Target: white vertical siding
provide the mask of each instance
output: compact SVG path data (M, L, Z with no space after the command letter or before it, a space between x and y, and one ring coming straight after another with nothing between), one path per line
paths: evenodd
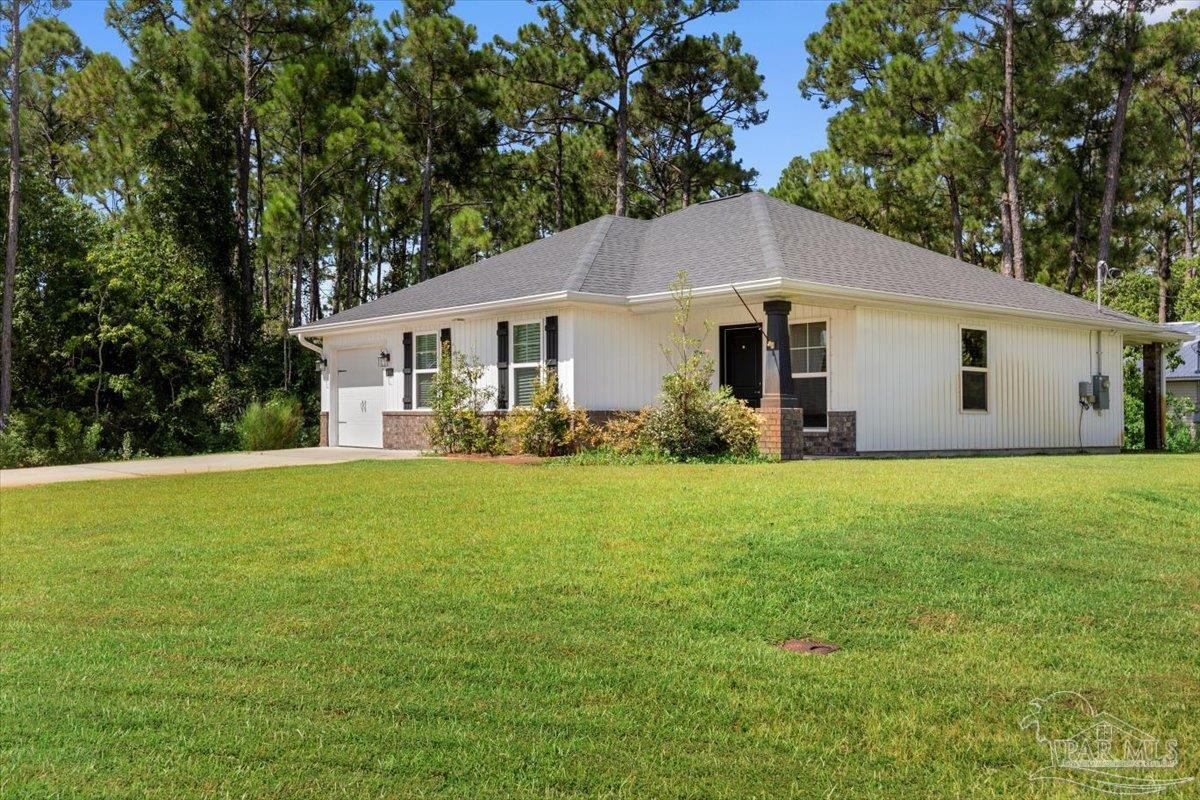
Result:
M462 319L444 318L432 319L386 327L363 333L331 334L324 337L323 345L330 362L329 369L322 381L321 410L333 412L335 394L331 388L336 379L338 351L365 346L389 349L395 373L391 378L384 377L385 393L384 411L403 410L403 335L407 330L414 334L441 330L446 327L451 328L451 340L454 350L479 360L484 367L484 385L495 390L498 386L497 363L497 323L502 320L516 321L542 319L556 310ZM560 384L567 398L572 396L571 378L572 374L570 311L559 311L559 346Z
M1120 335L1102 333L1102 370L1111 377L1111 409L1104 412L1085 411L1081 425L1077 385L1095 372L1095 332L1039 325L1032 322L940 316L867 308L858 309L858 350L859 388L857 424L858 449L863 452L954 449L1069 448L1083 446L1118 446L1123 427ZM985 414L960 412L960 327L987 329L989 360L989 411Z
M1079 447L1080 427L1077 385L1095 372L1095 332L1017 320L1006 321L916 313L866 307L836 308L793 304L791 322L829 319L830 411L857 411L857 445L860 452L889 451ZM338 350L355 347L385 347L391 352L395 375L384 379L386 411L403 409L403 333L451 329L454 348L484 363L486 386L497 387L496 326L501 319L511 322L559 315L559 387L574 405L595 410L634 410L654 401L669 365L660 348L670 342L673 322L671 313L635 314L626 309L584 305L456 320L444 318L389 327L366 333L328 335L323 342L331 367L322 380L321 407L335 417ZM989 333L989 412L983 415L959 411L960 326L985 328ZM1111 409L1105 412L1085 411L1082 421L1083 446L1117 446L1123 429L1121 336L1106 332L1102 336L1103 371L1111 377ZM712 325L702 343L717 360L719 326L751 321L741 304L695 305L692 315L694 335L701 335L705 319ZM761 304L751 304L761 322Z
M577 364L574 374L575 399L584 408L609 410L634 410L653 402L660 390L662 378L670 367L660 348L671 343L673 317L671 313L637 314L621 309L578 307L573 314L574 352ZM789 318L792 322L829 319L830 410L854 410L856 397L854 357L856 352L854 310L794 304ZM744 324L752 321L745 307L736 305L693 306L691 334L700 337L706 320L712 325L702 345L710 351L715 362L719 355L718 330L721 325ZM751 304L760 323L764 318L760 304Z

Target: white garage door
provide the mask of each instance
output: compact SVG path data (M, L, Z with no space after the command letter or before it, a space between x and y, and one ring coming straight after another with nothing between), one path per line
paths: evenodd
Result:
M382 371L377 365L377 348L357 348L339 351L337 360L338 434L338 445L343 446L382 448L382 414L384 398Z

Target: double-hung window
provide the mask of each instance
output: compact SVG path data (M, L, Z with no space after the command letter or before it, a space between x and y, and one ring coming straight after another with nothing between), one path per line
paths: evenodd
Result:
M535 385L541 373L542 357L542 327L540 322L513 324L512 347L513 392L514 406L527 406L531 404Z
M792 377L806 428L827 428L828 422L828 321L816 321L790 325Z
M434 332L415 335L415 362L416 408L429 408L432 402L439 356L438 334Z
M960 407L963 412L988 412L988 377L989 373L988 350L988 335L986 330L969 328L960 328L961 350L960 387Z

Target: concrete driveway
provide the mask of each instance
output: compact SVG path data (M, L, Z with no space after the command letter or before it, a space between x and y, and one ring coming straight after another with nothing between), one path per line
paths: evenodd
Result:
M177 457L0 470L0 489L76 481L132 478L154 476L248 470L275 467L338 463L360 460L388 460L413 458L420 455L418 451L385 450L343 447L315 447L269 451L224 453Z

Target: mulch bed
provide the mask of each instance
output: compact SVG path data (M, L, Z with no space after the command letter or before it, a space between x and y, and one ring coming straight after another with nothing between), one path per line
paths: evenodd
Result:
M504 455L492 456L481 454L449 454L444 457L453 460L473 461L514 464L533 464L547 460L541 457L529 455Z

